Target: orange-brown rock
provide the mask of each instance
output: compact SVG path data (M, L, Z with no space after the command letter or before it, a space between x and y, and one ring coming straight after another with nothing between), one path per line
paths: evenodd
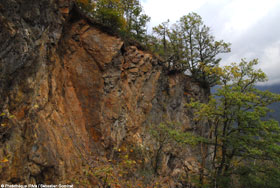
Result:
M138 49L134 46L126 46L120 38L110 35L94 26L85 19L78 17L72 7L73 1L54 1L44 0L31 2L26 0L21 3L12 0L0 1L0 8L6 11L0 11L0 41L2 45L0 49L0 92L1 96L0 110L6 114L1 117L1 122L7 122L8 126L0 128L0 160L7 159L0 163L0 183L35 184L43 183L48 184L71 184L83 179L84 171L90 166L96 166L111 159L114 148L133 143L141 145L146 145L144 131L149 124L156 124L165 120L179 122L188 128L192 127L188 110L183 105L192 97L203 98L208 94L190 78L180 73L170 74L159 60L151 54ZM165 173L178 171L179 163L173 167L167 166L169 158L166 154L165 159ZM93 179L89 179L92 186L97 182ZM184 160L188 167L194 164ZM193 154L189 153L185 156L190 158ZM9 118L10 114L16 117Z

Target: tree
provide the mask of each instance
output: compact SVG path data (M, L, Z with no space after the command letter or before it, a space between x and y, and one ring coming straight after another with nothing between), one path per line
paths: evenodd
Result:
M168 37L168 33L170 33L169 24L169 20L165 21L167 22L164 22L156 27L153 27L153 33L156 34L156 38L160 39L159 40L158 43L160 43L159 47L157 52L163 57L165 61L167 61L171 53L170 42L170 41Z
M221 58L217 58L217 55L221 53L225 53L230 51L229 44L222 41L215 41L214 36L210 35L210 28L205 25L204 24L201 17L195 13L191 13L182 17L178 24L180 28L183 41L183 50L184 52L183 57L186 61L186 65L192 74L194 78L211 86L216 82L216 76L213 74L207 76L204 71L201 70L201 66L215 67L219 65Z
M120 0L100 0L98 1L97 1L94 16L97 21L113 29L118 30L124 30L126 25L126 21L125 21L123 13L122 4Z
M124 30L126 23L124 17L124 13L121 1L122 0L77 0L75 2L78 8L86 15L92 19L98 22L98 23L111 28L116 31L117 30Z
M157 47L159 55L161 55L168 64L168 69L171 70L179 70L184 71L188 68L184 65L186 65L186 61L183 55L184 53L182 32L178 24L173 24L171 28L169 25L169 20L165 21L167 22L164 22L158 26L153 28L153 32L159 40Z
M203 71L202 66L217 67L222 59L217 57L220 53L225 53L230 52L230 44L223 41L215 41L215 37L210 34L210 28L205 25L204 24L201 17L195 13L191 13L187 15L182 17L179 22L175 24L169 29L167 22L163 23L157 27L153 28L156 35L163 39L164 55L169 57L164 59L171 61L172 65L179 65L183 72L187 70L191 73L192 77L204 84L208 88L216 84L217 78L214 74L208 75Z
M243 187L275 187L279 186L280 170L279 171L280 159L280 129L277 121L271 119L265 120L266 114L270 111L268 105L280 101L280 95L272 93L268 91L261 91L255 88L256 83L266 81L266 75L260 70L255 70L254 67L258 62L256 59L249 62L242 60L240 64L235 64L221 68L214 68L204 69L205 72L214 73L220 77L219 87L207 104L198 102L193 102L187 105L195 109L195 120L202 122L199 126L204 126L206 121L210 126L208 134L204 135L205 140L202 140L207 152L207 157L211 162L207 167L205 177L210 175L211 187L234 187L233 185L239 183Z
M140 0L97 0L99 1L93 0L76 0L77 6L88 16L92 18L96 21L115 30L119 30L121 34L125 34L125 37L132 37L142 43L146 37L146 24L150 21L150 17L143 13L143 9L139 1Z
M152 157L151 164L153 168L153 171L155 175L158 175L158 170L159 170L161 166L160 163L162 162L161 160L164 150L164 149L167 145L172 143L172 140L170 139L170 135L168 132L168 131L172 125L172 124L165 123L161 123L157 125L151 125L151 127L149 129L150 136L151 136L154 142L152 152Z
M132 36L133 37L139 41L142 42L146 35L146 30L147 32L146 26L149 21L150 21L150 17L143 13L143 9L139 1L140 0L121 0L127 25L127 30Z

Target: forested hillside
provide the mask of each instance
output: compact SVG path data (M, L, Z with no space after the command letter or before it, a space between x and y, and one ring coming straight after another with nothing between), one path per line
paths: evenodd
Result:
M280 121L280 104L279 102L277 103L271 104L270 107L273 111L274 112L270 112L268 117L271 118L276 119L279 123ZM264 91L265 90L267 90L274 93L280 94L280 84L276 84L272 85L262 86L257 86L257 88Z

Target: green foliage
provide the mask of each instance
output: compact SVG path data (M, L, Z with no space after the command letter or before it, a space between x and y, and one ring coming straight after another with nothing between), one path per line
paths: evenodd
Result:
M147 32L146 26L149 21L150 21L150 17L145 14L143 14L143 9L139 1L140 0L121 0L127 25L126 29L129 34L135 39L141 42L143 42L143 41L146 36L146 30Z
M216 84L217 78L216 74L209 74L203 69L206 67L217 68L221 58L216 57L221 53L225 53L230 51L230 44L223 41L216 41L210 33L209 27L205 26L200 16L194 12L182 17L176 24L171 27L168 25L169 21L163 23L158 26L153 28L154 36L148 36L146 33L147 30L146 25L150 21L150 17L143 13L143 9L139 1L140 0L101 0L97 1L83 0L77 0L78 6L86 12L91 17L98 22L113 29L114 31L118 31L123 38L132 38L143 44L146 44L152 51L157 53L164 58L165 62L169 62L169 69L183 72L187 70L192 76L194 78L202 83L207 87L209 87Z
M206 65L210 67L214 67L218 65L221 59L216 57L220 53L225 53L230 51L229 46L230 44L226 43L222 41L215 41L214 36L210 35L210 28L205 25L204 24L201 17L195 13L191 13L182 17L179 22L179 36L182 37L183 43L183 49L185 52L182 57L185 58L187 66L191 72L194 77L199 80L211 82L212 80L204 75L204 72L201 72L200 67L202 65Z
M193 133L187 132L183 132L177 129L172 129L168 130L169 135L173 138L172 139L179 143L190 145L194 146L200 143L201 142L206 142L206 139L200 136L198 136Z
M100 0L96 1L88 0L76 0L76 4L79 9L86 15L94 20L100 24L111 28L115 31L117 31L124 30L126 26L126 22L124 18L124 13L121 1L119 0Z
M202 103L198 101L193 101L186 105L194 110L194 120L198 135L184 131L172 123L163 123L151 126L149 132L154 144L148 151L139 149L137 154L125 148L118 150L119 154L118 160L96 167L89 174L94 177L98 178L103 186L117 187L121 186L128 187L141 187L150 183L145 183L145 177L136 179L130 175L140 176L140 171L156 178L161 167L161 162L166 146L175 146L174 141L178 143L177 148L186 145L199 146L201 157L201 168L199 174L193 174L189 181L200 187L266 187L270 188L279 187L280 170L280 129L277 121L267 118L267 113L271 111L267 106L280 101L280 96L271 92L258 90L255 86L257 82L263 82L267 80L266 75L260 70L255 70L258 60L247 62L243 60L238 65L234 63L230 66L219 67L220 60L218 54L230 52L230 44L223 41L217 41L210 33L210 28L205 25L198 14L192 13L182 17L176 24L169 26L169 21L163 23L153 29L154 36L146 36L146 25L151 19L144 13L139 0L101 0L97 1L83 0L77 0L78 6L99 22L128 37L132 38L144 43L154 52L158 53L169 65L169 70L187 71L195 79L208 88L215 85L219 85L218 89L209 99L207 103ZM150 168L146 168L147 162L142 161L140 165L141 157L150 160ZM151 177L150 184L155 181ZM5 127L3 123L1 130Z
M262 160L257 161L253 160L255 161L249 161L245 164L241 165L240 166L237 170L237 174L241 174L238 177L236 182L241 186L245 187L264 188L262 187L273 188L278 188L280 184L280 172L279 168L272 163L267 161L260 161Z
M171 128L172 124L162 123L161 123L157 125L151 125L151 127L149 129L150 134L152 137L154 142L153 147L151 150L152 152L151 162L153 167L154 174L158 175L158 171L161 167L161 161L163 153L164 148L168 145L166 144L170 144L172 140L171 139L169 132L169 130L173 128Z
M216 57L221 53L225 53L230 52L230 44L223 41L216 41L210 33L210 28L205 25L204 24L201 17L195 13L191 13L187 15L182 17L179 22L178 22L171 27L168 26L168 22L164 22L157 27L153 28L153 30L157 37L159 37L162 42L162 48L159 52L159 54L162 54L166 61L168 61L174 65L172 66L177 66L183 71L188 70L195 79L203 83L208 86L216 85L217 78L215 74L207 74L203 71L202 66L214 67L218 67L221 58Z
M187 105L195 110L195 120L199 122L207 122L210 124L210 130L208 134L202 142L213 147L207 149L212 153L212 164L207 167L212 173L212 184L221 187L231 187L234 180L243 183L242 187L247 184L255 184L251 187L262 187L262 185L267 185L264 187L274 187L271 182L277 183L277 178L280 178L278 169L280 160L279 153L280 155L280 129L278 123L274 120L264 120L266 114L270 111L268 107L272 103L280 101L280 95L265 91L256 90L255 83L266 81L266 75L260 70L255 70L254 67L258 62L256 59L249 62L242 60L240 64L232 64L221 69L217 69L216 72L220 79L219 87L214 95L207 104L197 102L193 102ZM274 176L266 176L266 174L276 170ZM270 164L270 168L259 168L265 164ZM245 175L247 176L246 181L244 180ZM203 127L203 123L199 124Z
M76 0L76 2L78 6L79 7L83 10L85 10L87 12L94 12L95 7L95 3L91 2L91 0Z
M150 17L143 13L143 10L139 0L101 0L97 1L85 0L76 0L78 7L90 17L99 23L111 28L115 31L117 31L123 36L132 38L142 43L146 37L146 24L150 21Z
M125 20L123 16L123 12L122 5L120 0L98 0L96 4L95 17L99 22L105 25L114 29L119 29L123 30L124 29L126 24Z
M170 33L169 24L169 20L165 22L164 22L156 27L153 28L153 31L156 36L154 42L157 45L154 45L154 49L153 50L155 51L164 58L165 61L167 61L170 56L171 56L172 52L170 41L168 37Z

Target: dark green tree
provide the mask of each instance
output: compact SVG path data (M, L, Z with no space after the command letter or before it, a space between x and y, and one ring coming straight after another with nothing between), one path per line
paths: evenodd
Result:
M188 70L192 77L204 84L208 88L216 84L217 76L213 74L210 75L205 73L202 68L202 67L206 66L211 67L217 67L222 59L217 57L219 54L224 53L230 52L230 44L223 41L216 41L214 37L210 33L210 28L205 25L204 24L201 17L195 13L191 13L185 16L184 16L175 24L171 27L168 26L168 22L165 22L154 28L154 32L158 38L162 41L161 45L163 50L159 52L163 55L165 60L170 62L173 66L179 66L182 72Z
M204 174L211 178L207 178L211 183L211 187L239 187L257 187L275 187L279 186L280 180L280 173L279 169L280 161L280 129L277 121L270 119L264 119L270 110L268 106L273 103L280 101L280 95L269 92L256 89L256 83L266 81L266 75L260 70L255 70L254 67L258 62L256 59L249 62L242 60L240 64L232 64L232 66L227 66L223 68L203 68L206 73L218 75L220 79L218 89L210 99L208 103L193 102L187 105L195 110L195 120L199 122L198 126L205 126L207 123L210 127L208 133L202 136L206 139L201 142L204 145L208 160L212 162L205 166Z
M168 68L174 70L179 70L184 71L188 68L185 66L187 63L184 57L184 53L185 53L183 48L184 46L183 41L182 32L178 24L173 24L171 28L169 25L169 20L165 22L164 22L158 26L153 28L153 32L159 40L157 45L157 49L160 49L156 52L163 57L166 62L168 62Z
M153 32L157 39L158 39L157 44L158 42L157 49L157 53L163 57L166 62L172 53L170 46L170 40L168 36L169 32L170 34L169 24L169 20L165 22L164 22L156 27L153 27Z
M99 22L115 30L124 30L126 26L126 22L124 18L124 14L121 1L119 0L100 0L96 2L96 6L94 14L94 18Z
M210 28L205 25L204 24L201 17L195 13L191 13L182 17L178 23L177 23L180 29L180 37L182 37L183 43L183 56L184 62L194 78L211 86L215 83L217 78L214 74L210 75L206 75L204 71L202 70L201 66L215 67L218 66L221 59L216 56L222 53L230 52L229 43L225 43L224 41L216 41L214 37L210 33Z
M122 5L124 13L124 17L125 17L127 25L127 30L132 36L133 37L139 41L142 42L146 36L147 29L146 26L149 21L150 21L150 17L147 15L143 13L143 9L139 1L140 0L121 0Z

